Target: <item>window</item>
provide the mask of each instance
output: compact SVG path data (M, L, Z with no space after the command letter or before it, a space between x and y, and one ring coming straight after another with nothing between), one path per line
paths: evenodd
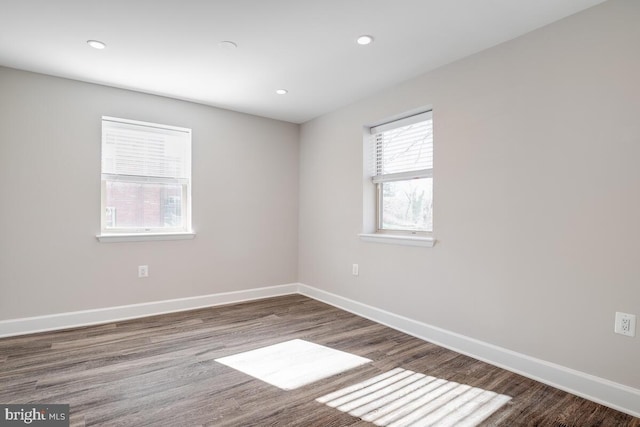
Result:
M109 117L102 117L102 173L101 234L149 234L191 233L191 130L183 128Z
M432 114L430 111L370 128L374 156L372 180L377 187L377 231L381 233L414 234L430 234L433 230L433 137Z

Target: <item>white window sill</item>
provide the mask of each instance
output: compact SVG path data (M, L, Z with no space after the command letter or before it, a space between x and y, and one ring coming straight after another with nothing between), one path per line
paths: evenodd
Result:
M387 234L377 233L379 234L372 234L362 233L358 235L362 241L377 243L425 247L433 247L436 241L433 237L427 237L407 235Z
M187 232L183 233L143 233L121 234L101 234L96 236L100 243L128 242L155 241L178 240L194 239L195 233L191 232Z

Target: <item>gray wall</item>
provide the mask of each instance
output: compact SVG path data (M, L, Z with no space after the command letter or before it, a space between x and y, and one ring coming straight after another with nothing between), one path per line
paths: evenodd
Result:
M295 282L297 278L298 159L298 126L291 124L160 97L8 69L0 69L0 320L201 295ZM193 128L193 225L197 235L195 240L99 244L94 236L100 232L100 156L102 115L119 117ZM149 264L150 278L137 279L137 265Z
M640 339L613 334L614 311L640 314L640 70L640 1L621 0L608 2L504 44L426 74L357 103L304 124L301 129L300 164L299 278L302 283L477 339L637 388L640 384ZM363 125L373 124L391 116L426 105L434 106L434 230L438 243L431 249L361 242L357 236L363 226L363 187ZM360 277L351 276L351 263L360 264Z

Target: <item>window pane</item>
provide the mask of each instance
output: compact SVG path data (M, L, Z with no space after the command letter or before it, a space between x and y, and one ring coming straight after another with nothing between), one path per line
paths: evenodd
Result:
M178 184L152 183L137 183L117 181L106 181L106 228L133 228L137 229L164 228L183 228L182 209L183 186Z
M432 231L433 227L432 220L433 222L433 196L432 192L433 178L423 178L421 179L415 179L382 183L382 215L381 228L388 230L425 231Z

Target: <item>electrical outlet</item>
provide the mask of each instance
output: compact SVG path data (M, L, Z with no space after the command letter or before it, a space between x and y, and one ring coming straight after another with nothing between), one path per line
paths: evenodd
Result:
M353 264L352 267L352 275L354 276L358 276L359 274L359 265L357 264Z
M142 265L138 266L138 277L141 278L145 278L149 276L149 270L148 265Z
M615 315L615 326L614 331L616 333L632 337L635 337L636 316L628 313L616 312Z

